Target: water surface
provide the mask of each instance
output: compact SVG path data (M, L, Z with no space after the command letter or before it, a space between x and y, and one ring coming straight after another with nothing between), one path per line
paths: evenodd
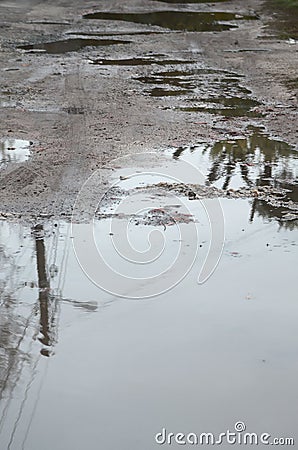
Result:
M172 59L168 58L160 59L159 57L152 55L153 56L143 57L121 58L118 59L104 58L97 59L92 61L93 64L103 65L118 66L138 66L155 65L162 66L171 65L186 64L190 64L194 62L190 60Z
M139 13L118 13L98 12L87 14L82 17L85 19L92 19L125 21L150 25L154 25L174 30L197 31L203 32L206 31L218 31L229 30L238 26L229 22L233 21L255 19L255 16L243 16L225 12L198 12L176 11L155 11L157 12Z
M259 117L262 115L257 108L260 104L258 101L250 97L251 92L247 88L243 86L243 78L241 74L212 68L190 66L182 70L178 69L174 70L160 71L152 72L144 76L139 76L134 79L146 85L154 85L151 89L143 91L154 97L177 96L182 97L183 102L173 106L181 111L190 112L207 112L213 114L219 114L228 117L240 117L244 116L253 117ZM217 94L221 91L221 95Z
M157 448L153 437L165 426L169 432L221 432L232 428L240 417L251 432L267 432L274 436L291 436L297 439L296 427L297 407L296 384L298 367L297 358L296 319L298 311L296 291L297 229L280 228L276 221L265 222L257 210L253 222L248 222L252 200L226 200L222 201L226 222L226 245L220 265L209 282L200 287L196 282L198 265L194 266L188 277L173 290L154 299L138 301L120 300L98 289L82 272L73 252L70 226L63 222L51 222L22 226L16 223L0 222L0 361L0 430L1 448L11 450L94 449L101 448L122 449ZM208 219L200 202L191 201L192 212L197 217L201 243L198 264L203 260L209 240ZM112 264L120 256L113 252L108 219L95 223L95 237L103 244ZM151 228L131 222L129 226L131 237L136 245L141 245ZM169 257L179 244L174 228L167 227L166 233ZM81 236L87 238L88 226L79 224Z
M71 39L68 39L50 42L24 45L18 48L28 51L39 51L44 52L50 54L61 54L65 53L78 51L84 48L89 47L94 47L114 45L121 44L128 44L128 41L115 40L109 39L95 39L75 38Z
M212 185L224 190L237 189L242 187L256 189L256 197L252 202L252 206L249 219L253 221L256 213L267 219L277 220L281 226L294 227L298 225L298 153L293 147L277 138L272 138L259 128L251 127L251 135L246 138L238 138L219 141L211 145L201 145L190 147L180 147L173 152L174 159L183 159L199 167L206 177L206 185ZM272 197L268 196L267 201L258 199L257 190L265 187L276 189L276 193Z
M30 141L18 139L9 138L4 141L0 142L0 165L7 163L19 163L24 162L28 159L30 155L30 151L29 149L30 145Z

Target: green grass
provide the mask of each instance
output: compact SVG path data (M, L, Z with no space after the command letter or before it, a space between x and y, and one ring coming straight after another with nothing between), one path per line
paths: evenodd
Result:
M277 6L289 8L298 8L298 0L273 0L273 3L277 5Z

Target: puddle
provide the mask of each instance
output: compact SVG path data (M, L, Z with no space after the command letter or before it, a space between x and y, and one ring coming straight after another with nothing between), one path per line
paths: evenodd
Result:
M242 412L251 431L257 431L262 417L267 417L266 430L270 433L298 438L296 430L296 399L293 395L297 382L297 291L296 280L298 231L282 228L275 222L265 222L257 210L253 222L248 222L253 200L222 200L226 224L226 240L224 252L218 268L208 282L201 286L197 284L198 264L204 259L209 242L208 219L200 202L188 202L200 229L198 259L187 277L171 291L148 300L131 301L119 299L98 289L83 273L74 255L70 225L64 222L47 222L28 226L0 221L0 408L1 448L32 450L61 448L61 435L64 449L101 448L125 449L153 448L154 436L166 424L168 431L193 430L199 432L211 429L218 434L235 425L235 410ZM95 238L107 256L107 262L122 272L128 267L128 276L151 272L150 264L131 264L124 260L120 261L112 240L124 224L136 248L147 251L148 235L154 228L144 222L117 219L112 237L109 220L94 221ZM179 247L181 262L193 244L186 235L182 242L174 227L168 224L163 213L156 226L163 231L166 241L165 251L156 265L160 270L164 263L172 260ZM76 225L83 241L88 238L89 225ZM282 423L280 419L280 405L284 406ZM182 223L181 228L187 230L192 224ZM155 197L151 207L159 207ZM154 251L157 243L149 239ZM233 407L227 408L231 401L233 392ZM144 282L137 288L142 292ZM115 433L110 432L111 422Z
M0 142L0 166L9 163L18 163L25 162L29 158L30 154L29 145L30 147L30 142L25 140L15 139L7 139L7 140Z
M63 108L62 107L62 111L66 112L67 114L76 115L81 115L85 114L85 109L82 107L71 106Z
M219 72L205 69L193 69L191 68L187 70L172 70L161 72L154 72L147 76L141 76L135 78L136 80L146 84L154 84L158 85L162 84L171 86L180 87L194 88L200 84L200 80L199 76L204 76L201 82L205 82L206 76L214 73L218 74Z
M148 25L154 25L174 30L197 31L220 31L232 29L237 27L237 25L223 22L227 22L239 20L248 20L257 18L252 16L243 16L231 13L223 12L202 12L168 11L155 11L157 12L139 13L115 13L97 12L85 15L82 17L86 19L115 20L126 21L136 23L140 23Z
M220 114L227 117L239 117L243 116L256 117L262 116L257 109L260 104L259 102L249 97L250 91L241 84L242 76L234 72L222 71L217 69L199 68L190 68L182 70L174 70L154 72L146 76L136 77L135 79L143 84L156 85L148 92L152 96L184 96L188 105L183 106L179 105L174 107L186 112L208 112L214 114ZM225 94L218 98L218 91ZM171 86L177 89L169 89Z
M260 48L240 48L242 49L225 50L226 53L238 53L251 52L255 53L256 52L267 52L271 51L270 49Z
M152 31L126 31L124 30L120 32L72 32L72 31L65 33L69 35L80 36L101 36L99 37L108 36L122 36L133 35L131 36L138 35L154 35L163 33L164 32Z
M170 90L162 88L154 88L150 90L150 96L155 97L171 97L187 95L190 91L181 89L179 90Z
M173 70L154 72L146 76L136 77L135 79L144 83L153 84L165 84L182 87L186 85L198 87L205 86L208 82L208 86L212 93L214 90L214 85L217 89L220 84L224 90L233 87L235 88L234 84L239 83L242 76L237 74L238 73L224 71L215 69L191 67L183 70ZM238 89L242 91L243 87L237 86ZM244 92L251 92L247 90Z
M250 215L252 221L256 213L267 219L277 219L279 223L289 227L298 225L298 152L285 142L271 138L256 128L251 128L251 137L219 141L212 145L201 145L190 147L180 147L173 152L173 159L183 159L197 166L205 175L207 184L232 193L236 189L251 188L255 194Z
M151 57L133 57L135 58L113 59L108 59L104 58L98 59L92 61L93 64L101 65L122 66L136 66L157 65L164 66L169 65L186 64L190 64L194 62L189 60L183 60L167 59L159 60L155 58Z
M40 21L36 20L34 21L30 21L27 23L33 24L50 25L62 25L62 26L66 25L70 25L73 23L69 22L65 22L51 21Z
M106 46L118 44L128 44L128 41L115 40L105 39L91 39L76 38L70 39L63 40L44 43L24 45L18 48L25 50L29 52L44 52L50 54L62 54L64 53L78 51L86 47L91 47Z
M213 114L218 114L227 117L261 117L263 114L259 112L256 108L261 104L258 101L250 98L236 97L217 97L219 98L201 99L200 105L196 106L184 107L180 107L181 111L190 112L207 112ZM197 100L195 99L190 100L194 102Z

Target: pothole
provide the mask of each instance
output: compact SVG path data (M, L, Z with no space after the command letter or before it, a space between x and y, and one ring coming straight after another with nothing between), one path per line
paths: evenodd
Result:
M203 32L208 31L219 31L228 30L233 28L237 28L237 25L228 22L239 20L247 20L256 19L256 17L248 15L246 16L225 12L199 12L177 11L155 11L157 12L137 13L118 13L98 12L87 14L82 17L85 19L113 20L140 23L147 25L153 25L174 30L197 31Z
M92 32L92 31L88 32L72 31L66 33L67 35L80 36L96 36L100 37L109 36L122 36L133 35L131 36L138 35L154 35L164 33L161 31L128 31L122 30L124 31L114 32L95 32L97 31Z
M181 70L177 69L173 70L154 72L145 76L136 77L135 79L141 83L154 86L149 90L144 91L155 97L184 97L185 105L177 104L172 106L177 109L187 112L206 112L214 114L219 114L228 117L239 117L243 116L258 117L262 115L257 107L261 104L259 102L248 96L252 93L248 89L241 85L242 76L236 73L209 68L191 67ZM219 91L223 93L219 98L218 94Z
M201 99L198 105L192 106L183 106L179 108L181 111L188 112L204 112L221 115L227 117L240 117L244 116L249 117L260 117L263 115L258 108L261 103L254 99L235 96L231 97L222 97ZM193 102L197 102L197 99L190 99L189 101Z
M31 44L19 46L19 48L28 52L39 52L51 54L60 54L77 51L87 47L94 47L114 45L121 44L128 44L129 41L116 40L108 39L92 39L76 38L68 39L55 41L51 42Z
M93 64L101 65L122 66L139 66L154 65L163 66L170 65L187 64L191 64L195 61L188 60L168 59L159 59L151 57L132 57L134 58L112 59L108 59L104 58L98 59L92 61Z
M178 89L177 90L161 88L155 87L150 90L150 96L155 97L169 97L182 96L187 94L191 91L188 90Z

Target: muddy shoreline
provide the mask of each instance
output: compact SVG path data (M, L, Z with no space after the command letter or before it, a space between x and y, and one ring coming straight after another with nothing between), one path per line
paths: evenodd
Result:
M297 44L279 38L268 25L275 20L263 3L251 0L244 5L241 1L223 2L215 4L193 4L186 9L201 14L216 11L257 18L253 20L229 20L232 29L221 31L193 32L166 29L159 26L120 21L83 19L83 15L96 11L91 2L86 2L83 9L78 1L68 5L57 1L49 7L39 2L29 2L21 7L17 2L1 3L1 112L0 131L2 139L26 139L31 142L31 156L27 162L7 164L0 171L0 211L7 217L70 217L76 196L82 185L94 171L101 169L103 192L109 185L109 177L115 168L114 159L127 154L152 151L163 153L166 148L213 142L235 137L249 136L248 125L264 127L267 133L295 146L297 141L296 119L296 92L286 83L294 79L297 62ZM179 93L180 86L174 86L174 94L150 90L151 85L141 81L161 71L185 71L197 69L196 83L205 77L202 71L226 72L236 79L232 82L219 80L211 73L195 93L195 99L212 89L219 97L234 89L237 97L241 91L250 102L246 110L238 114L234 106L227 105L220 99L207 108L193 101L192 79L184 90L191 93L182 98ZM115 40L116 45L86 46L74 52L56 53L52 45L50 53L17 48L29 44L38 47L41 43L77 39L79 33L85 39ZM132 0L124 6L116 1L102 3L101 10L115 12L186 10L184 5ZM139 63L110 65L109 60L122 61L128 58L140 58ZM228 107L232 113L225 114Z

